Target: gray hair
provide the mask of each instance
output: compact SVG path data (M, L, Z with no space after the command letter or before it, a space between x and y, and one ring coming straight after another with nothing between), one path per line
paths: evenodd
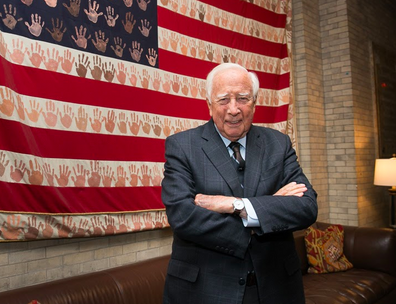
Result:
M213 80L215 76L218 72L230 69L238 69L248 73L249 77L252 82L253 96L254 103L256 101L258 93L259 87L259 81L257 76L254 72L250 72L239 64L231 63L222 63L210 71L206 79L206 97L210 105L211 101L211 97L213 83Z

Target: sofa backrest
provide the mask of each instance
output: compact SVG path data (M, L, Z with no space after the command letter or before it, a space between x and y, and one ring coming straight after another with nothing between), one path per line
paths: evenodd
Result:
M346 256L356 268L362 268L372 270L376 270L396 276L396 230L385 228L355 227L345 226L344 252Z
M162 303L162 296L167 268L170 256L168 255L163 257L155 258L132 264L92 273L72 277L54 281L21 288L0 293L0 304L27 304L36 299L40 304L158 304Z

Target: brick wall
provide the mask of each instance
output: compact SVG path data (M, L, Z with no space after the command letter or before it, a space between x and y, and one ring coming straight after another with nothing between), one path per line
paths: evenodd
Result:
M319 195L319 204L320 206L318 218L322 221L329 221L329 215L328 182L329 174L327 167L326 121L325 116L322 64L321 39L320 36L320 19L317 0L309 0L305 1L293 1L293 51L294 91L296 108L298 147L298 153L300 164Z
M392 34L396 26L396 4L389 1L349 0L293 0L293 18L295 96L298 116L297 132L298 136L300 161L305 171L309 172L309 176L319 195L319 220L343 224L373 226L388 226L389 197L386 189L372 185L375 159L378 158L378 141L376 119L376 107L372 43L396 50L396 36ZM311 156L321 154L321 159Z
M386 214L388 210L389 198L382 200L377 200L379 187L373 185L373 176L375 160L378 156L377 131L375 120L376 115L375 94L372 93L375 89L372 54L372 42L377 40L381 44L388 44L380 26L383 14L386 12L386 7L382 6L385 1L365 1L349 0L347 9L349 22L348 24L350 41L351 57L352 93L354 116L353 122L355 131L354 138L357 187L357 217L359 225L366 225L381 226L388 221Z
M320 1L319 8L321 19L321 28L324 87L324 98L327 135L327 147L329 178L329 187L330 221L358 225L357 208L357 180L355 146L354 107L352 89L351 54L348 27L347 5L345 1L338 1L336 6L333 1Z

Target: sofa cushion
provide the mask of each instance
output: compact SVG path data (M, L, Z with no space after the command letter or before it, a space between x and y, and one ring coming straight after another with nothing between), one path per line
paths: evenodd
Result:
M384 302L380 301L388 296L386 295L395 289L396 283L396 278L388 274L376 271L353 268L345 272L329 273L320 275L308 274L303 276L304 289L306 300L306 304L341 304L346 303L350 304L369 303L394 303L395 299Z
M323 231L312 227L310 227L306 230L305 239L306 250L309 264L308 273L324 273L344 271L353 267L346 257L343 252L344 232L342 225L331 225Z

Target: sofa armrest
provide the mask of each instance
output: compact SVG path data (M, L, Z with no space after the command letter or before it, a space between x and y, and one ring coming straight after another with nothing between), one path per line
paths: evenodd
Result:
M306 274L308 270L308 261L306 251L305 242L304 237L305 239L305 233L306 229L302 230L296 231L292 234L294 234L294 238L296 250L300 260L302 274Z
M344 254L356 269L357 268L380 271L386 273L396 276L396 230L386 228L364 227L347 226L343 225L344 229ZM331 224L318 222L317 225L319 229L325 229Z

